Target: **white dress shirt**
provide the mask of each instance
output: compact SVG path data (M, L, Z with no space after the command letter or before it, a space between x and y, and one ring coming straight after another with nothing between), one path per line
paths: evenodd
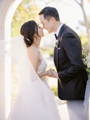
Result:
M60 30L63 25L64 24L60 24L60 25L55 33L58 37L58 35Z

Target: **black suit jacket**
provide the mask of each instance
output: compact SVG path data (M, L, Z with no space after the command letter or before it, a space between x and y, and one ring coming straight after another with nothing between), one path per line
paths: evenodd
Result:
M60 99L67 100L83 100L85 92L86 84L88 77L86 70L86 66L84 64L82 60L82 51L81 42L79 36L69 27L64 24L61 28L61 29L59 33L57 42L56 46L54 50L54 60L55 64L58 74L60 80L58 80L58 95Z

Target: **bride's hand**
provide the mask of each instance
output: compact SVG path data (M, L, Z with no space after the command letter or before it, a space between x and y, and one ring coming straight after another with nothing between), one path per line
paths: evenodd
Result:
M38 72L39 77L43 77L47 76L47 71L39 73Z
M58 74L55 70L51 69L47 71L47 76L51 77L58 78Z

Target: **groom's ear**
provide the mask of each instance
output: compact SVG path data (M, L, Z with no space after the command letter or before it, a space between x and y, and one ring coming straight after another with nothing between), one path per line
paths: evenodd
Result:
M54 17L50 17L49 21L56 22L56 21Z

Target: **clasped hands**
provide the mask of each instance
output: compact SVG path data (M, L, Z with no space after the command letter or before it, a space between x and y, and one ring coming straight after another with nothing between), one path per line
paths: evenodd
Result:
M54 69L50 69L44 72L39 75L41 77L48 76L49 77L58 78L58 74Z

